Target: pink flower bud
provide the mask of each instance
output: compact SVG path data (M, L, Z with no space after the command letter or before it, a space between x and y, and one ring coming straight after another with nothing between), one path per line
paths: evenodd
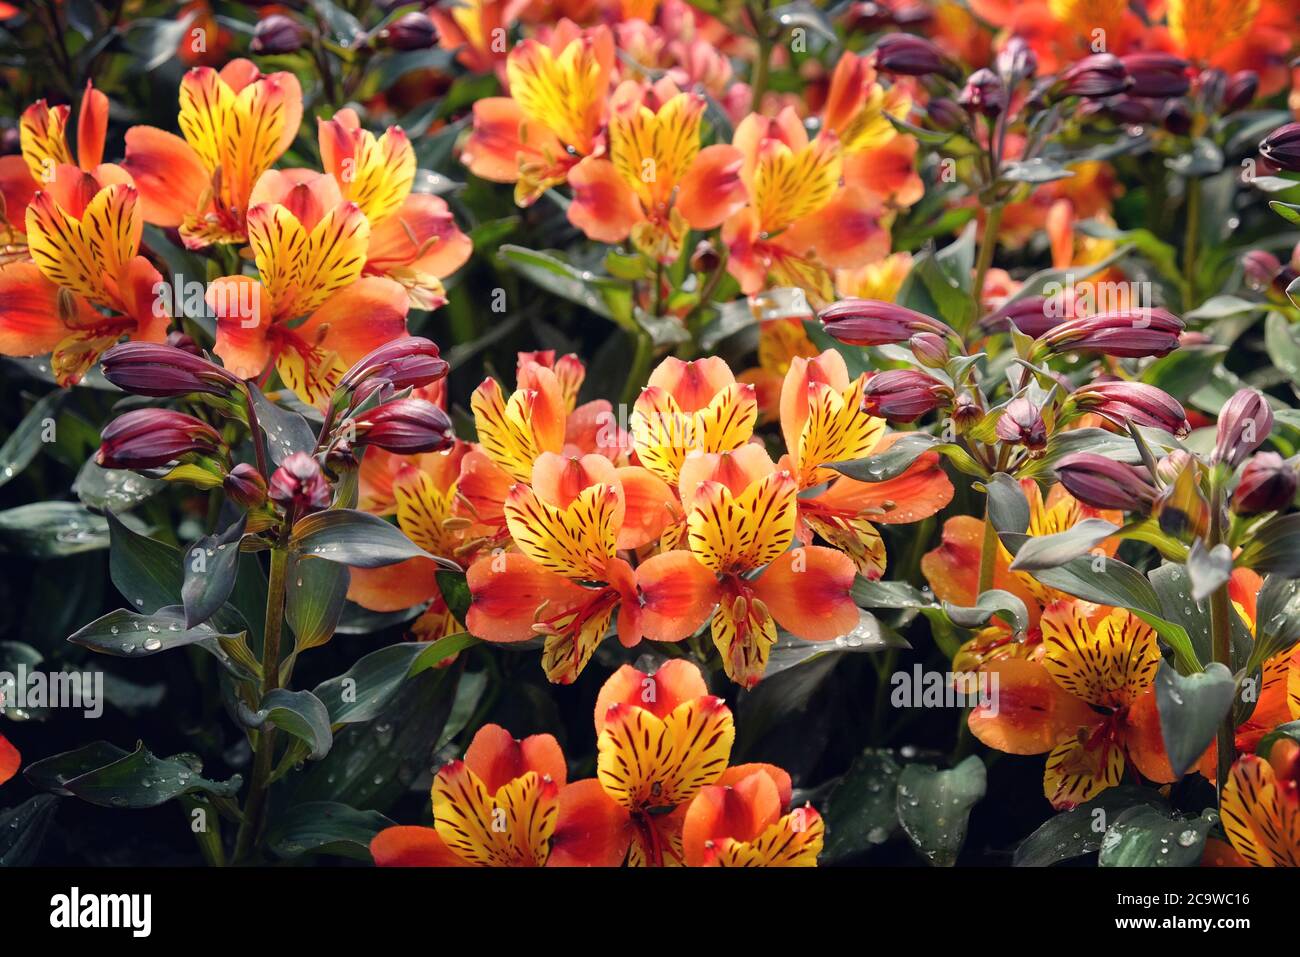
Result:
M413 454L437 451L448 448L454 443L452 424L446 413L431 403L418 398L407 398L379 405L355 418L356 445L373 445L398 454Z
M1079 410L1096 414L1121 427L1129 420L1136 425L1158 428L1179 437L1185 436L1190 430L1185 411L1179 402L1159 388L1141 382L1114 381L1089 384L1075 391L1071 397Z
M909 339L909 346L920 364L928 368L941 369L946 366L951 356L949 344L949 340L933 333L918 333Z
M1297 488L1296 471L1279 454L1272 452L1260 452L1251 458L1246 464L1233 495L1232 504L1233 511L1242 515L1251 515L1271 511L1280 511L1286 509L1294 499Z
M1127 92L1131 96L1156 99L1164 99L1181 96L1187 92L1190 87L1187 61L1171 54L1157 51L1146 51L1128 55L1121 58L1124 69L1133 81Z
M282 14L272 14L259 21L254 30L250 47L253 53L265 55L293 53L300 49L307 38L307 31L295 20Z
M1156 490L1143 473L1133 467L1096 453L1078 452L1063 457L1053 465L1059 481L1074 497L1085 504L1100 509L1116 509L1126 511L1146 511L1155 499Z
M1218 419L1216 444L1211 456L1211 462L1215 464L1222 462L1234 469L1265 441L1273 427L1273 413L1265 396L1257 390L1244 387L1234 394L1221 411Z
M295 514L301 515L311 511L327 508L331 502L331 489L317 460L307 452L299 451L288 456L273 474L268 485L268 498Z
M903 343L917 333L929 332L942 337L955 337L953 330L939 320L895 304L876 300L858 299L846 299L833 304L818 314L827 332L836 339L849 345L870 346Z
M1177 348L1184 325L1182 320L1160 307L1074 318L1060 323L1038 339L1051 352L1083 351L1096 352L1112 356L1134 358L1165 355Z
M101 435L101 445L94 459L102 467L112 469L148 469L165 465L188 453L214 453L223 445L218 431L196 418L174 410L148 408L130 411L116 418L105 427Z
M401 51L422 50L433 46L438 40L437 31L431 19L425 12L413 11L398 18L379 32L379 36L390 48Z
M1010 400L997 421L995 429L998 438L1004 442L1020 444L1032 450L1042 449L1046 445L1047 437L1046 427L1039 408L1024 396Z
M175 346L143 342L126 342L109 349L101 359L101 371L110 382L129 393L154 397L175 397L193 393L207 393L226 397L241 387L241 380L226 369L196 354Z
M879 372L869 378L864 386L863 409L871 415L899 422L912 422L951 399L953 390L937 379L919 370L904 369Z
M1090 98L1106 97L1125 91L1130 82L1122 62L1112 54L1100 53L1084 57L1065 70L1051 87L1055 98L1074 96Z
M905 33L887 33L877 43L874 50L875 65L881 72L912 76L926 76L932 74L940 74L951 77L956 76L954 63L932 41L917 35Z
M387 343L363 357L343 376L339 388L346 391L355 388L363 381L374 379L386 380L397 391L410 387L422 387L446 376L450 365L440 357L439 347L430 340L420 337L403 337Z
M1292 172L1300 172L1300 123L1293 122L1284 125L1270 133L1259 145L1259 152L1264 158L1280 169Z
M1013 324L1020 332L1037 339L1062 322L1072 310L1051 308L1052 301L1040 296L1029 296L1006 304L980 320L981 327L989 332L1008 331Z

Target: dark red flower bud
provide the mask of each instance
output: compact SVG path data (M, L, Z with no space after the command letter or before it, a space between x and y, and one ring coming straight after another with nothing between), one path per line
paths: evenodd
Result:
M1045 447L1047 439L1046 427L1039 408L1025 397L1016 397L1009 402L998 419L995 429L997 437L1004 442L1020 444L1032 450L1037 450Z
M1179 437L1185 436L1191 430L1184 409L1178 401L1161 389L1144 383L1127 381L1092 383L1074 392L1071 398L1079 410L1096 414L1120 426L1129 421L1136 425L1158 428Z
M387 343L363 357L342 378L339 388L344 391L354 389L364 381L372 379L386 380L397 391L410 387L419 388L445 377L450 366L442 357L436 344L422 337L403 337Z
M266 55L275 54L287 54L295 52L301 48L307 38L307 31L298 21L280 14L273 14L259 21L254 30L250 47L253 53Z
M266 479L251 464L239 463L224 477L223 488L227 496L233 501L247 508L257 507L265 502L268 488Z
M916 26L926 23L932 19L933 13L926 4L917 0L894 0L888 4L873 2L856 2L851 4L845 18L846 29L851 33L875 33L886 27L895 26Z
M1246 108L1254 101L1259 89L1259 74L1252 70L1240 70L1232 75L1228 80L1223 95L1223 113L1231 113Z
M1300 172L1300 123L1293 122L1284 125L1270 133L1259 145L1259 152L1264 158L1280 169L1292 172Z
M1161 112L1161 123L1164 128L1175 135L1184 136L1191 132L1193 120L1192 113L1187 103L1182 100L1173 100L1165 104Z
M926 107L926 114L928 125L937 130L945 132L954 132L967 128L970 119L969 115L954 102L948 98L934 98Z
M307 452L299 451L287 456L271 477L268 487L268 498L298 515L311 511L327 508L331 502L331 489L317 460Z
M1078 96L1089 98L1105 97L1124 92L1131 83L1122 62L1112 54L1100 53L1082 58L1063 72L1052 85L1051 92L1055 98Z
M968 110L990 117L995 117L1005 110L1007 103L1007 94L1001 78L991 70L983 67L970 75L959 96L959 103Z
M909 346L920 364L928 368L941 369L946 366L951 356L949 340L933 333L918 333L909 340Z
M1159 99L1164 99L1181 96L1189 91L1190 85L1188 74L1189 65L1186 60L1168 53L1160 52L1140 52L1121 57L1121 64L1133 82L1126 92L1131 96Z
M214 453L222 446L221 437L215 429L195 417L174 410L148 408L129 411L110 422L101 433L101 445L94 459L101 467L113 469L148 469L165 465L188 453Z
M1007 303L994 312L982 318L980 324L987 332L1008 331L1013 324L1020 332L1037 339L1062 322L1069 313L1065 310L1054 307L1054 301L1041 296L1031 296Z
M870 346L903 343L917 333L927 332L946 337L955 337L953 330L939 320L895 304L876 300L846 299L833 304L820 312L819 317L828 333L839 341L852 345Z
M382 404L355 418L355 445L374 445L396 454L413 454L437 451L448 448L455 442L452 424L446 413L433 404L422 399L408 398Z
M871 415L897 422L911 422L932 411L952 398L952 389L939 380L919 370L904 369L883 371L871 376L864 385L863 409Z
M1079 501L1094 508L1144 512L1151 506L1157 491L1148 480L1145 472L1102 455L1088 452L1076 452L1061 458L1053 467L1061 484Z
M1269 288L1282 268L1282 264L1276 256L1264 250L1253 250L1243 255L1241 259L1245 281L1250 288L1256 291L1262 291Z
M207 393L226 397L242 386L241 379L222 367L185 349L156 343L126 342L109 349L101 358L101 371L110 382L129 393L154 397L174 397L194 393Z
M1267 399L1260 391L1250 388L1244 388L1237 391L1229 400L1220 413L1217 425L1216 444L1211 456L1211 462L1216 464L1222 462L1234 469L1262 444L1272 430L1274 418Z
M1151 104L1145 100L1121 94L1101 100L1089 100L1081 109L1082 115L1101 114L1120 125L1139 125L1151 122L1155 115Z
M1286 509L1294 499L1297 488L1297 473L1279 454L1267 451L1258 453L1247 462L1233 495L1232 504L1233 511L1243 516Z
M923 76L938 74L956 78L956 67L935 43L921 36L907 33L888 33L875 44L874 55L876 66L881 72L913 76Z
M15 155L21 152L21 134L19 130L16 126L7 126L0 130L0 155Z
M378 33L380 38L391 48L402 51L421 50L433 46L437 40L437 31L431 19L426 13L415 11L398 18Z
M1184 325L1182 320L1162 308L1144 308L1134 310L1073 318L1060 323L1039 338L1038 342L1051 352L1083 351L1096 352L1117 357L1135 358L1165 355L1177 348Z
M196 356L203 356L202 351L190 336L181 331L174 331L167 334L165 342L166 345L189 353Z

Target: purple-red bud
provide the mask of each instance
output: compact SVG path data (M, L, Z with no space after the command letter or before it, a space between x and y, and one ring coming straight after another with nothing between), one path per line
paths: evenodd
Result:
M224 477L223 488L227 496L233 501L246 508L258 507L266 501L268 488L266 479L249 463L239 463Z
M1047 431L1040 409L1025 397L1018 397L1011 400L998 418L995 429L997 437L1004 442L1023 445L1028 449L1037 450L1044 448L1047 441Z
M1297 488L1296 471L1279 454L1267 451L1258 453L1246 463L1232 499L1232 510L1242 516L1286 509L1294 499Z
M939 380L919 370L904 369L879 372L869 378L864 386L862 407L868 414L898 422L911 422L934 410L952 398L952 389Z
M1294 122L1283 125L1271 133L1258 145L1261 156L1280 169L1292 172L1300 172L1300 122Z
M955 337L953 330L937 319L892 303L863 299L846 299L833 304L820 312L819 317L828 333L839 341L852 345L871 346L903 343L917 333L927 332L944 337Z
M273 14L260 20L255 27L250 47L253 53L266 55L294 53L302 47L308 35L304 27L297 21L290 17L280 14Z
M451 421L444 411L426 400L415 398L407 398L386 403L359 415L355 420L355 444L376 446L397 454L415 454L442 450L450 447L455 440Z
M1136 358L1165 355L1177 348L1184 325L1182 320L1162 308L1149 308L1072 318L1057 325L1037 340L1050 352L1089 351L1117 357Z
M97 464L108 469L148 469L162 466L188 453L215 453L222 445L220 434L209 425L190 415L167 409L144 408L128 412L111 421L101 433L101 445L95 457Z
M207 393L226 397L243 385L239 378L224 368L183 348L156 343L126 342L109 349L101 359L101 371L110 382L129 393L153 397L175 397L193 393Z
M441 357L437 345L423 337L402 337L377 348L358 361L342 378L339 388L344 391L353 389L366 380L385 380L397 391L410 387L417 388L427 385L446 376L450 365Z
M398 18L379 32L379 36L390 48L401 51L421 50L431 47L436 43L438 36L434 23L425 12L413 11Z
M1106 97L1126 91L1130 81L1123 64L1116 56L1105 52L1084 57L1065 70L1052 85L1051 91L1055 98L1078 96L1089 98Z
M1240 70L1232 75L1228 80L1223 94L1223 113L1231 113L1246 108L1254 101L1259 89L1259 74L1252 70Z
M1128 95L1145 98L1164 99L1181 96L1188 92L1190 85L1188 74L1189 65L1186 60L1168 53L1152 51L1126 55L1120 59L1124 69L1133 81L1127 91Z
M306 452L300 451L287 456L271 477L268 486L268 498L297 515L301 515L311 511L327 508L331 502L331 490L320 465L314 457Z
M1191 430L1184 409L1180 403L1163 390L1145 383L1126 381L1110 381L1090 384L1075 391L1071 397L1079 410L1096 414L1117 425L1124 426L1127 420L1136 425L1158 428L1179 437L1185 436Z
M982 68L971 74L959 96L959 103L971 112L979 113L987 117L994 117L1001 114L1007 106L1007 94L1001 78L990 69Z
M909 345L918 362L926 368L943 369L951 358L949 340L942 336L927 332L914 335L909 341Z
M981 327L989 332L1008 331L1012 324L1021 332L1033 338L1038 338L1063 321L1063 316L1054 314L1059 310L1049 307L1053 301L1041 296L1029 296L1008 303L980 320Z
M1126 511L1146 511L1154 500L1157 491L1140 470L1097 453L1077 452L1063 457L1053 465L1059 481L1074 498L1087 505L1100 509L1116 509Z
M877 43L874 50L875 65L881 72L913 76L924 76L938 74L956 77L955 65L935 43L923 37L907 33L887 33Z
M1267 399L1260 391L1250 388L1243 388L1236 392L1222 409L1218 418L1216 443L1210 459L1213 464L1224 463L1234 469L1265 441L1272 429L1274 418Z

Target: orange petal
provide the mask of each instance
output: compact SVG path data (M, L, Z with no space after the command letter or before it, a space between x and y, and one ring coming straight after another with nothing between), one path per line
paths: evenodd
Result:
M106 96L95 88L89 79L79 108L78 125L78 143L77 160L82 169L92 170L102 162L108 117L109 102Z
M567 456L552 452L542 452L532 465L532 489L541 500L558 508L565 509L586 489L597 484L615 484L618 480L618 472L607 458L597 455Z
M817 641L832 640L853 630L859 623L859 612L849 593L856 576L856 568L852 560L841 552L820 545L791 549L772 562L753 583L754 595L763 601L781 626L801 638Z
M984 525L981 519L970 516L955 516L945 521L939 546L924 555L921 562L922 571L938 599L963 607L972 607L978 596L978 580ZM995 567L994 587L1012 592L1025 602L1030 614L1031 625L1036 624L1040 610L1039 604L1017 575L1009 571L1007 555L1000 548Z
M4 783L13 777L19 769L21 764L21 756L18 750L4 736L0 734L0 784Z
M755 773L763 773L770 777L777 787L781 810L789 807L792 798L793 786L789 773L777 766L758 762L730 766L717 780L718 786L733 786L745 778Z
M927 452L915 461L903 474L880 483L867 483L844 477L833 482L823 494L813 500L820 506L857 512L871 509L870 522L882 524L903 524L917 521L934 514L949 504L954 494L953 485L940 465L938 454ZM892 443L892 436L887 436L882 448Z
M472 564L466 576L472 600L467 617L466 626L476 637L495 642L516 642L538 637L532 628L538 612L544 605L547 616L580 608L589 598L587 590L535 564L519 553L503 553L481 557Z
M465 754L464 761L467 767L477 775L489 792L494 793L511 781L533 770L543 777L549 777L562 788L567 780L567 766L558 742L549 734L534 735L518 740L502 727L493 724L483 726L475 735Z
M638 466L630 466L617 469L617 480L623 488L625 507L622 525L617 537L617 548L622 549L635 549L658 539L671 520L671 514L667 506L675 500L671 488L661 479L646 469Z
M460 464L460 473L457 484L457 512L486 525L504 527L504 502L515 479L502 469L486 454L476 448L465 455Z
M621 177L613 164L604 158L587 157L569 171L568 181L573 191L573 201L568 210L568 219L593 240L606 243L618 243L627 238L633 226L644 218L634 192Z
M1083 727L1097 726L1101 717L1083 702L1063 690L1039 662L1009 657L989 663L980 672L988 675L988 702L982 701L970 711L968 722L971 732L987 746L1010 754L1038 754L1048 751Z
M719 357L711 356L687 362L671 356L664 359L652 372L647 381L647 387L657 387L669 393L683 412L689 413L704 409L722 391L735 383L735 377L727 363Z
M900 207L907 207L917 202L924 193L924 183L916 170L915 157L917 150L916 140L910 136L898 135L876 148L853 153L845 157L843 172L845 182L860 188L881 201L888 201Z
M343 198L333 177L307 169L294 169L276 170L268 170L259 177L249 197L250 208L266 203L281 205L288 209L306 230L312 230L327 213L343 202Z
M209 284L205 300L217 316L217 332L214 349L226 368L242 379L258 378L270 362L272 353L268 335L270 327L270 299L261 283L247 275L218 278Z
M740 172L744 158L738 149L728 145L718 144L704 148L698 153L679 185L676 206L694 230L713 230L744 206L747 196Z
M11 229L21 234L26 231L25 210L32 200L37 189L37 183L31 176L26 164L21 156L10 155L0 157L0 204L0 211L4 214L0 221L0 240L6 239L6 229Z
M781 426L787 449L791 451L797 450L804 427L810 413L809 392L810 386L816 383L824 383L840 394L849 387L850 381L844 359L835 349L828 349L812 359L801 356L792 357L781 388L780 401Z
M414 826L392 826L381 831L371 840L370 851L376 865L384 867L462 867L470 865L451 850L433 828Z
M429 600L440 593L435 576L437 565L429 558L417 557L391 565L375 568L351 568L347 598L365 608L380 612L390 612L402 610Z
M766 773L756 772L743 777L731 786L713 785L702 790L691 802L683 826L683 849L688 866L699 867L716 862L718 846L728 841L750 842L780 818L782 804L775 782Z
M608 796L597 779L590 778L568 784L560 791L558 816L547 866L578 867L618 867L625 860L632 837L631 821L627 811Z
M792 225L781 237L782 246L803 254L814 249L820 261L830 268L853 268L869 261L882 259L890 253L891 239L889 231L884 223L885 213L879 203L862 190L850 185L839 190L822 208Z
M475 101L473 109L473 129L462 150L461 161L476 175L495 182L511 183L518 180L521 154L538 155L540 150L549 148L557 156L565 155L563 144L548 130L539 124L525 121L524 113L514 99L507 97L492 97ZM526 144L520 135L528 137Z
M1125 745L1129 757L1145 778L1158 783L1171 783L1177 780L1169 761L1163 740L1154 688L1149 688L1140 696L1129 710L1126 728Z
M595 727L598 734L604 729L606 715L613 704L622 704L644 708L662 719L682 704L708 695L708 687L698 666L685 659L673 658L663 663L653 675L648 675L629 665L624 665L608 678L599 691L595 708Z
M138 189L144 218L147 222L164 227L180 227L188 215L199 211L200 199L211 186L211 180L197 152L183 138L148 125L129 128L125 134L126 152L122 165L130 174Z
M34 356L49 353L69 334L69 327L61 318L61 303L73 309L72 325L87 327L101 321L102 317L85 300L70 293L63 293L58 286L45 277L32 262L14 262L0 269L0 354L15 356Z
M716 576L696 560L688 550L673 550L652 557L641 563L636 570L637 580L642 596L642 615L641 624L644 635L651 640L678 641L694 633L709 617L718 599L718 587Z
M442 197L427 194L411 193L396 214L373 224L367 255L367 270L384 271L396 265L408 265L420 272L429 273L441 279L449 276L467 261L473 249L472 241L460 229Z

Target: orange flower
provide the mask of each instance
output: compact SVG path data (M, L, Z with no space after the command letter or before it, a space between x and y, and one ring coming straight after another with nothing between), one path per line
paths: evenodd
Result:
M788 775L766 767L741 766L727 770L717 784L706 787L692 800L684 819L682 840L685 860L689 866L815 866L824 841L824 824L819 814L809 805L789 811L790 788Z
M613 95L608 133L609 157L586 156L567 174L575 195L567 217L590 237L605 243L619 243L630 236L637 249L657 262L670 263L677 259L689 229L706 230L715 228L745 203L744 187L739 176L742 157L734 147L719 144L700 150L700 126L706 102L701 95L679 92L672 80L664 79L649 88L635 81L622 82Z
M498 725L486 725L476 734L463 759L450 762L437 773L431 790L434 827L397 826L384 829L371 841L371 855L379 866L617 866L625 856L629 840L619 809L592 779L567 784L567 768L563 753L552 735L534 735L518 741Z
M2 735L0 735L0 786L15 776L21 765L21 756L17 748Z
M1163 784L1176 780L1163 747L1153 683L1160 658L1155 632L1125 609L1111 609L1095 626L1088 621L1085 604L1058 600L1044 609L1040 622L1044 648L1040 659L1004 658L985 664L982 670L997 676L997 693L993 700L973 708L967 720L972 733L989 747L1015 754L1049 753L1044 775L1044 794L1056 809L1075 807L1121 781L1127 757L1146 778Z
M568 19L560 21L546 43L530 38L515 46L507 58L507 74L510 96L481 99L474 104L474 129L463 149L461 159L475 174L495 182L514 182L517 205L529 206L546 190L564 181L570 169L586 156L597 155L603 150L602 134L615 56L612 32L604 25L584 30Z
M522 8L527 5L527 0L457 0L427 9L437 28L439 46L448 51L455 51L457 61L473 73L483 74L495 72L504 80L506 56L510 46L507 35L508 26L516 20Z
M187 248L198 249L214 243L241 243L247 235L245 218L255 182L287 149L298 132L302 116L302 93L296 76L285 71L263 76L251 61L236 58L218 71L200 66L188 72L181 82L179 124L184 139L150 126L133 127L126 132L126 157L123 164L139 186L145 219L156 226L177 227Z
M1220 810L1225 832L1232 846L1249 864L1259 867L1300 867L1300 745L1289 738L1282 738L1274 743L1266 756L1246 755L1236 760L1221 797Z
M170 319L157 305L155 291L162 277L146 258L138 255L143 225L137 203L137 189L118 167L99 166L106 179L121 174L122 180L102 186L94 175L67 164L56 166L53 181L35 193L26 212L26 233L32 262L14 262L0 269L0 354L29 356L52 353L52 368L60 385L76 384L101 353L125 336L146 341L163 341Z

